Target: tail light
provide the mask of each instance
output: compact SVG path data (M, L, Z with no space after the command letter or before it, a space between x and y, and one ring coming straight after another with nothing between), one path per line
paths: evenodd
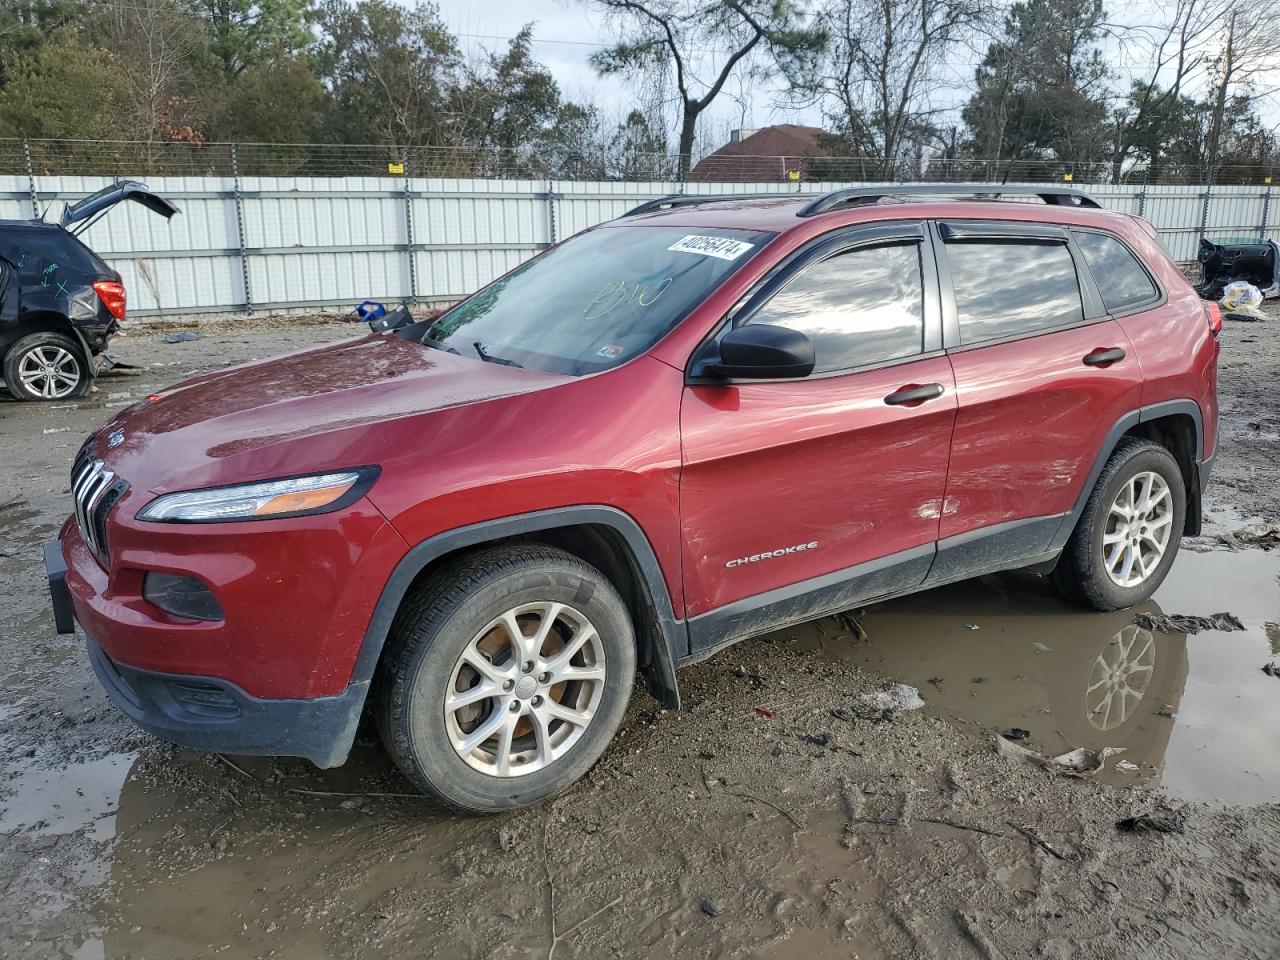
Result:
M126 292L122 283L115 281L99 281L92 284L94 290L110 314L117 320L124 320L126 311Z
M1217 339L1222 329L1223 323L1220 305L1216 302L1206 302L1204 305L1207 321L1212 335Z

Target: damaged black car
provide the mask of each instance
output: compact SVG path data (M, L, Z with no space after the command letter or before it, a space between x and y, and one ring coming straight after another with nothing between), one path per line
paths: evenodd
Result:
M1216 243L1201 237L1197 258L1201 266L1201 281L1196 286L1197 293L1204 299L1217 301L1221 296L1225 287L1234 281L1244 281L1258 288L1265 299L1280 296L1280 245L1273 241Z
M88 393L108 343L126 314L126 293L121 276L77 237L121 200L133 200L167 219L179 211L176 207L135 181L118 182L65 207L57 224L43 220L0 220L0 370L9 395L24 401L67 400Z

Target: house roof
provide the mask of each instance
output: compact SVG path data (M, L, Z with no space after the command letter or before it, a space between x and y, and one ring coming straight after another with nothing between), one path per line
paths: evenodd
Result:
M826 133L821 128L790 124L781 124L762 128L740 141L727 143L697 163L689 174L689 179L697 181L781 181L786 179L786 169L798 166L797 161L806 158L831 156L830 150L820 145L820 139Z

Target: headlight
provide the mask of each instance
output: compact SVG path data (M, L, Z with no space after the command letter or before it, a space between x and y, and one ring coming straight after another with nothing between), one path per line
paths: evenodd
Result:
M139 520L174 522L211 522L279 518L328 512L352 503L366 492L378 475L378 467L365 467L344 471L162 495L145 506L137 515Z

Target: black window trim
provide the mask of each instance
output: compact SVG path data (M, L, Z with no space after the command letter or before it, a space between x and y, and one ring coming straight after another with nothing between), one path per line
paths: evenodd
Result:
M947 221L930 221L930 230L933 236L941 296L943 348L946 353L959 353L1093 325L1113 318L1106 310L1095 282L1069 228L1055 224L996 221ZM968 344L963 343L960 333L958 310L946 247L948 243L987 242L1000 241L1065 245L1072 259L1082 299L1082 317L1080 321Z
M1156 292L1155 296L1115 311L1109 311L1108 315L1113 318L1121 318L1155 309L1163 305L1168 299L1167 290L1151 270L1143 258L1124 237L1103 228L1088 226L1074 226L1070 228L1074 239L1076 234L1083 233L1097 234L1119 242L1130 254L1152 284ZM1081 249L1080 259L1091 280L1097 285L1087 258ZM1100 287L1098 287L1100 300L1102 299Z
M691 353L686 368L686 385L721 385L801 382L839 377L943 356L942 303L936 257L933 253L928 222L919 220L904 220L853 225L822 234L787 255L746 291ZM805 377L768 379L739 378L727 379L697 375L695 368L708 343L718 340L728 331L744 324L778 293L810 266L860 248L892 245L896 243L918 244L923 288L923 332L921 353L813 374Z

